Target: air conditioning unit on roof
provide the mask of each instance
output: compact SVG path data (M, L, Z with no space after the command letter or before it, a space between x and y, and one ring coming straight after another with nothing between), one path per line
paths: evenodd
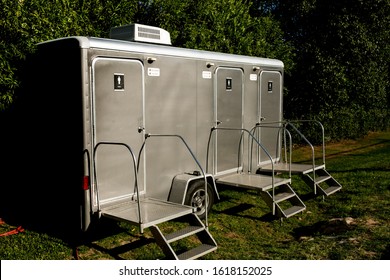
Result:
M116 27L111 28L110 33L110 38L115 39L136 42L143 42L154 43L158 44L171 45L171 41L169 32L163 29L156 27L139 24L131 24L127 25Z

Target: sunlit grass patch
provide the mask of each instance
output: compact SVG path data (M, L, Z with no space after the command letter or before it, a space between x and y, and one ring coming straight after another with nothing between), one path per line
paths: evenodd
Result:
M374 133L363 139L328 144L326 148L327 154L326 169L342 184L342 189L329 197L313 196L311 187L307 186L299 177L294 175L292 179L292 187L305 202L307 210L283 221L272 216L269 208L257 192L227 188L220 191L221 200L214 205L209 216L209 230L218 245L218 250L204 256L203 259L278 259L282 260L291 259L307 260L332 259L365 259L369 260L390 259L390 132ZM102 221L101 225L92 230L76 248L62 240L44 233L40 233L29 230L12 236L0 237L0 259L72 259L76 258L92 260L107 259L164 259L164 255L147 228L143 234L139 233L138 228L127 224L110 221ZM0 234L19 225L4 224L0 226ZM180 225L174 223L165 224L166 229L174 229ZM295 153L297 159L307 148L299 148ZM177 245L185 248L189 244L185 241Z

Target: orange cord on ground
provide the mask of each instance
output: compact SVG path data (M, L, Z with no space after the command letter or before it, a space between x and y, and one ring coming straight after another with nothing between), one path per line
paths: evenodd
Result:
M20 233L20 232L24 232L24 229L20 226L18 227L17 228L4 233L0 234L0 237L5 236L7 236ZM5 222L0 217L0 225L5 224Z

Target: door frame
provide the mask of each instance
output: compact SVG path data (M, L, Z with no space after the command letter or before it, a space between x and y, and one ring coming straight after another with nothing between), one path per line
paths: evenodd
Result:
M219 89L220 86L218 82L218 75L219 71L224 70L241 71L241 84L240 88L241 96L241 126L238 128L243 129L244 127L244 71L241 67L236 67L220 66L215 69L214 76L214 117L213 121L214 123L214 127L224 127L224 123L220 123L218 119L219 105L218 103ZM218 168L218 128L214 133L214 143L213 166L213 174L218 176L234 172L236 172L243 169L243 146L240 148L241 153L240 158L241 156L241 165L230 169L219 171ZM221 86L227 87L227 84ZM241 145L245 144L242 141Z
M97 134L96 127L97 129L96 102L96 64L100 61L127 62L131 63L135 63L140 66L141 72L141 107L141 117L142 119L139 125L142 126L142 130L139 136L142 142L144 138L145 130L145 68L143 63L141 60L134 58L130 58L102 56L97 56L92 58L91 63L90 80L91 78L90 95L91 117L91 145L93 150L97 143ZM96 185L95 176L91 176L91 204L93 211L98 211L100 207L99 194ZM143 176L142 181L144 185L144 192L146 188L145 160L145 151L142 155L142 159L143 160L139 161L143 163L138 174L142 172ZM94 159L91 155L91 171L94 175L93 165ZM126 199L132 196L129 192L129 194L120 198L122 199ZM138 151L133 151L138 158ZM110 199L108 199L108 203L110 203ZM123 90L118 90L119 93ZM116 72L111 74L117 74Z

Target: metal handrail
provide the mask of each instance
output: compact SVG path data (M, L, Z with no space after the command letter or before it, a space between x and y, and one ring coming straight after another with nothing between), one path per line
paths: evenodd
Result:
M137 199L136 198L138 209L138 214L139 224L142 224L142 218L140 202L140 197L138 183L138 169L137 160L130 146L124 143L116 142L107 142L103 141L98 143L95 147L93 152L94 162L94 178L95 178L97 194L99 194L98 187L97 177L96 166L96 153L99 146L104 145L113 145L122 146L126 148L130 153L132 157L134 169L134 188L136 193ZM98 198L98 210L100 213L100 202Z
M272 157L262 144L258 141L254 135L248 130L244 128L237 128L217 127L212 127L210 131L208 145L207 144L206 165L206 173L208 170L208 161L210 145L211 139L213 132L217 130L234 131L241 131L242 133L246 132L258 145L265 153L269 158L271 162L272 170L272 192L273 210L273 214L274 216L276 211L275 194L275 187L274 180L275 182L274 175L275 177L274 167L274 163ZM240 144L241 142L241 137L240 139Z
M292 123L307 123L311 122L315 123L319 125L321 129L322 147L322 159L324 166L325 164L325 134L324 127L321 122L320 122L316 120L288 120L290 121L286 121L286 126L288 125L292 125ZM300 134L303 135L302 133L298 131L298 130L294 125L294 129ZM309 140L308 141L306 137L302 138L308 143L310 143Z
M314 147L308 139L304 136L302 132L298 130L298 128L292 123L298 123L311 122L319 124L321 128L322 132L322 162L324 166L325 164L325 143L324 128L322 124L318 121L314 120L295 120L291 121L286 121L285 127L286 125L286 128L289 124L310 147L312 151L312 162L313 170L312 174L313 178L313 182L314 194L318 193L317 192L316 180L315 165L316 164L315 157L315 152Z
M259 128L269 128L278 129L277 142L277 147L276 154L279 155L279 144L280 134L282 130L284 133L284 137L287 133L289 140L289 158L288 162L287 161L287 148L285 145L285 151L286 153L285 158L286 162L289 166L289 178L291 178L291 174L292 174L291 170L292 154L292 137L290 132L283 126L274 126L270 124L284 124L284 122L271 122L267 123L256 123L256 125L250 130L254 132ZM250 147L250 162L252 162L252 157L253 151L252 153L253 145L253 139L252 139ZM284 140L286 146L286 139L285 141Z
M143 143L139 152L137 167L138 170L140 162L141 154L146 144L147 139L151 137L174 137L178 138L182 141L192 157L195 162L199 168L205 183L205 197L206 195L205 204L205 223L206 229L208 226L208 198L207 181L206 174L204 170L189 146L182 136L181 135L173 134L157 134L145 133L145 139Z

